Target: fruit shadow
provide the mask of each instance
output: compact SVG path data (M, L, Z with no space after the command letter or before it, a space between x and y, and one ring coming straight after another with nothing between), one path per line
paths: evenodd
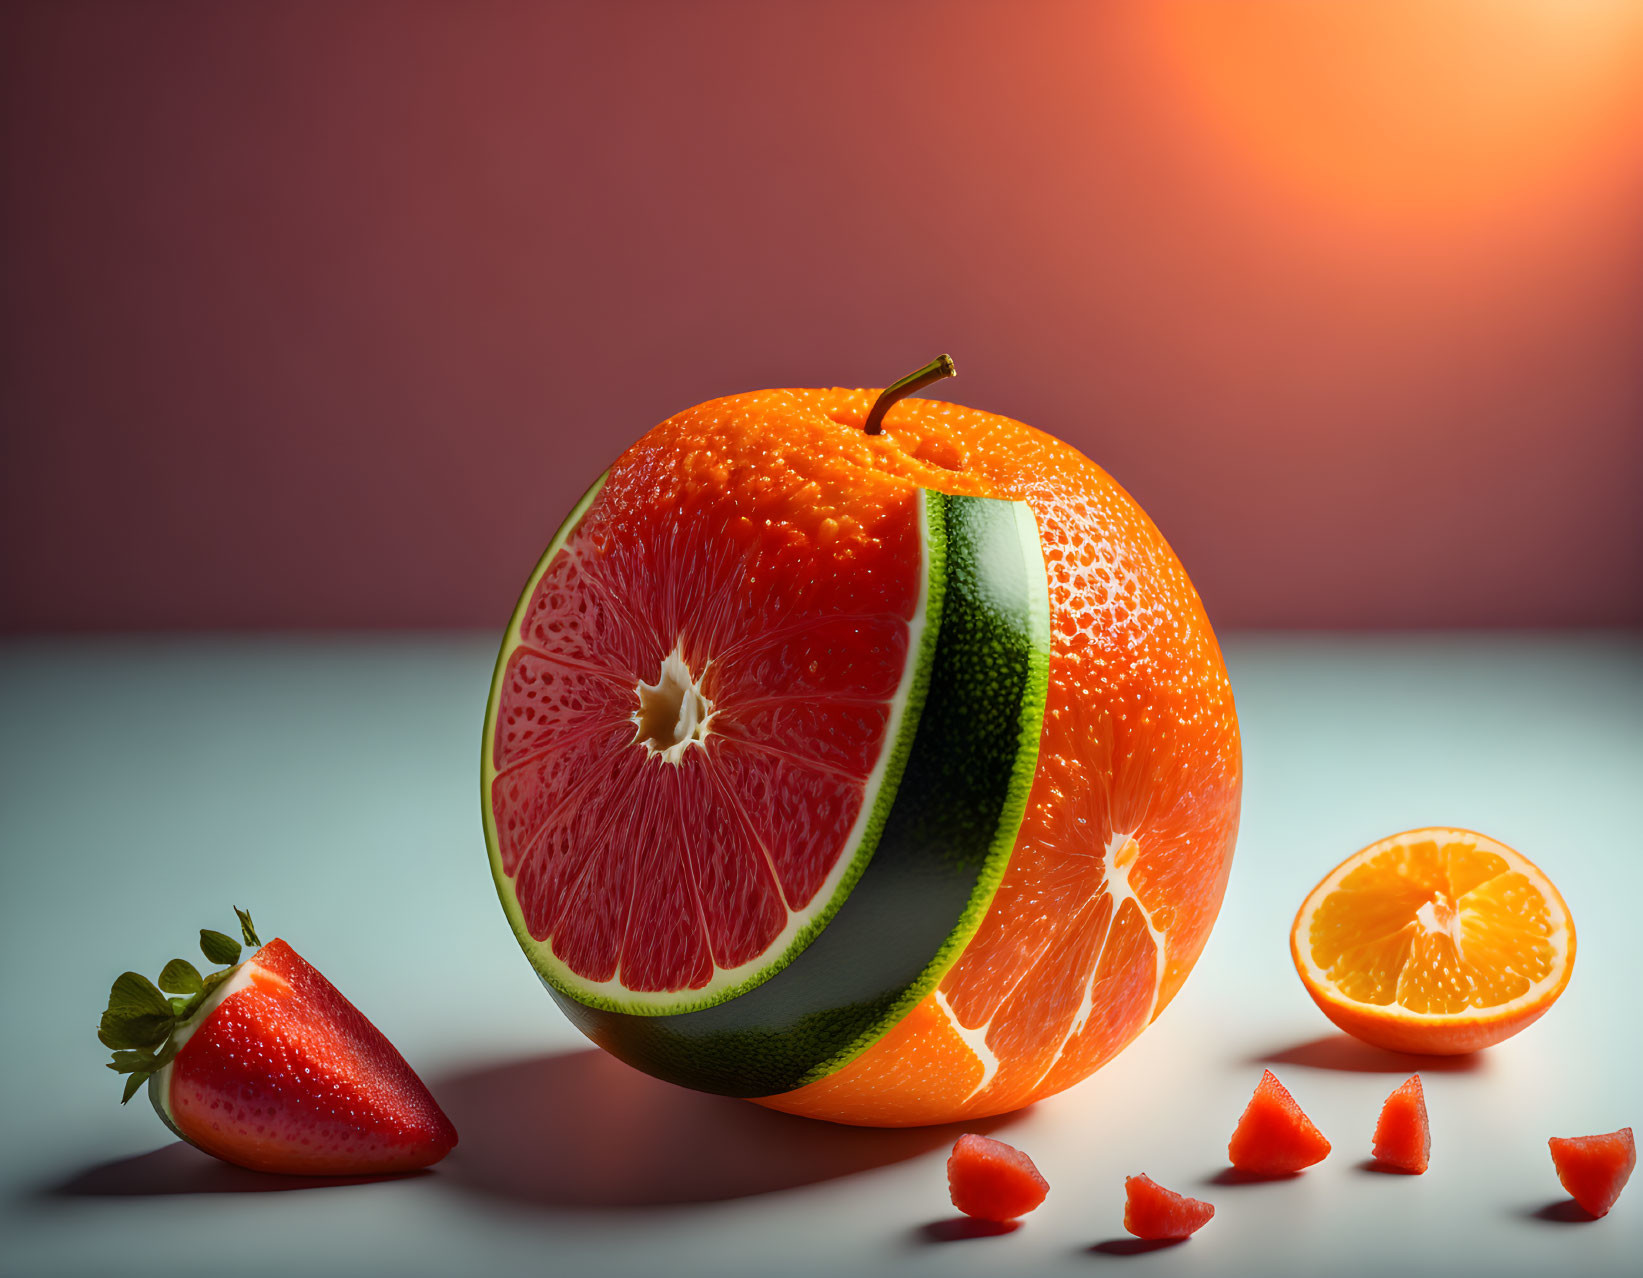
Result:
M1254 1055L1246 1063L1253 1066L1274 1066L1291 1065L1342 1072L1399 1074L1430 1073L1473 1073L1485 1068L1484 1054L1480 1052L1456 1056L1421 1055L1388 1051L1366 1044L1344 1033L1336 1033Z
M994 1222L963 1216L957 1216L931 1221L915 1227L912 1232L913 1240L918 1243L944 1243L1003 1236L1015 1232L1019 1226L1019 1221Z
M1398 1176L1410 1176L1422 1174L1400 1166L1385 1162L1377 1158L1371 1157L1355 1163L1353 1168L1359 1172L1368 1175L1400 1177Z
M989 1131L1009 1120L1006 1116L959 1125L907 1128L850 1127L782 1114L744 1101L694 1092L648 1077L596 1049L480 1064L438 1080L433 1090L459 1132L459 1145L439 1168L443 1181L482 1195L534 1206L622 1209L724 1201L786 1190L864 1172L951 1146L962 1131Z
M1542 1223L1563 1224L1589 1223L1598 1219L1572 1199L1561 1198L1533 1207L1521 1209L1516 1213L1520 1218Z
M1177 1247L1188 1240L1180 1238L1148 1240L1132 1237L1124 1237L1102 1241L1082 1250L1091 1253L1115 1257L1132 1257Z
M38 1197L51 1199L142 1197L218 1193L252 1193L289 1191L377 1183L390 1180L412 1179L429 1174L424 1170L388 1175L348 1177L308 1177L261 1173L226 1164L180 1141L146 1153L104 1162L83 1169L39 1190Z
M1263 1173L1244 1171L1228 1166L1220 1169L1204 1178L1202 1183L1211 1186L1230 1187L1265 1184L1272 1184L1293 1181L1300 1178L1301 1172L1285 1172Z

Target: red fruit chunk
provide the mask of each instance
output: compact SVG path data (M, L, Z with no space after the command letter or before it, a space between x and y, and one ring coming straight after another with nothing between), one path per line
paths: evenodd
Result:
M260 948L247 963L250 981L228 997L201 1023L175 1058L165 1098L166 1116L179 1134L206 1152L252 1170L309 1175L379 1174L411 1170L439 1161L457 1142L456 1132L427 1089L387 1038L317 971L278 938Z
M1228 1157L1234 1169L1257 1175L1276 1175L1295 1172L1321 1161L1331 1151L1331 1145L1270 1070L1266 1069L1229 1142Z
M1608 1134L1569 1138L1551 1138L1548 1143L1559 1178L1564 1188L1579 1205L1596 1218L1607 1214L1625 1186L1636 1164L1636 1150L1632 1129L1628 1127Z
M1215 1214L1214 1205L1173 1192L1158 1185L1144 1174L1126 1178L1126 1201L1124 1228L1138 1238L1149 1240L1181 1239L1188 1237L1210 1220Z
M1048 1184L1027 1155L1005 1143L968 1132L958 1138L947 1165L952 1204L966 1215L989 1221L1007 1222L1031 1211L1042 1203L1048 1191Z
M1373 1155L1381 1164L1414 1174L1422 1174L1428 1169L1430 1146L1429 1124L1421 1081L1418 1074L1411 1077L1387 1098L1380 1113L1374 1135Z

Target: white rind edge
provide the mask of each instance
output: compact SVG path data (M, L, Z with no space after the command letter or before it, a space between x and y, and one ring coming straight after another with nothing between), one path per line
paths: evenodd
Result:
M249 985L253 977L253 969L257 967L254 956L243 962L205 999L192 1017L175 1031L172 1041L179 1053L193 1035L225 1000ZM169 1100L169 1092L175 1060L175 1054L173 1060L149 1077L148 1090L149 1099L162 1120L180 1139L188 1139L177 1127L172 1116Z

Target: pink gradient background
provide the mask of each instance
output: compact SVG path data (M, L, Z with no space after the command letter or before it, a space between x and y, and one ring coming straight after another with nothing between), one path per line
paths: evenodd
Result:
M648 425L696 401L761 385L881 384L946 349L962 371L949 395L1061 434L1109 469L1151 512L1188 565L1217 625L1334 627L1639 625L1643 613L1643 7L1624 0L1487 0L1375 4L90 4L10 3L0 18L0 439L0 624L9 630L500 626L535 556L588 481Z

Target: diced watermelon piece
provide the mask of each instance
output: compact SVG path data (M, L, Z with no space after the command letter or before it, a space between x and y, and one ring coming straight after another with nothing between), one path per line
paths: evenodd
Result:
M1027 1155L1005 1143L968 1132L958 1138L947 1165L952 1204L966 1215L989 1221L1006 1222L1032 1211L1042 1203L1048 1191L1048 1184Z
M1321 1161L1331 1150L1331 1145L1270 1070L1266 1069L1229 1142L1228 1156L1233 1168L1256 1175L1277 1175L1295 1172Z
M1628 1127L1608 1134L1569 1138L1550 1138L1548 1145L1562 1186L1576 1202L1594 1217L1601 1217L1609 1211L1625 1186L1636 1164L1636 1150L1632 1129Z
M1173 1192L1157 1184L1144 1174L1127 1177L1125 1184L1126 1198L1124 1228L1138 1238L1149 1240L1183 1239L1194 1233L1215 1215L1215 1207L1209 1203Z
M1375 1128L1373 1152L1375 1158L1386 1166L1414 1174L1424 1173L1428 1169L1430 1148L1429 1124L1421 1080L1417 1073L1391 1093L1383 1105Z

